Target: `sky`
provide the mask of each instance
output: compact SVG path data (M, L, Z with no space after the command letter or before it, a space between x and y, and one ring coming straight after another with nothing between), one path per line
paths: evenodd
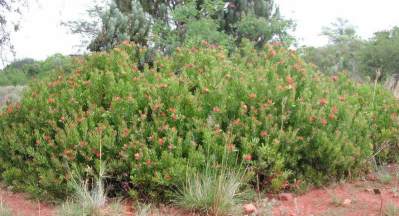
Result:
M322 27L330 24L339 17L349 20L350 23L357 27L357 31L362 38L368 38L372 36L374 32L389 29L396 25L399 25L399 15L398 11L399 5L399 0L381 0L377 1L373 0L275 0L279 5L283 16L293 19L298 25L294 34L299 40L299 45L321 46L327 43L327 39L320 35ZM64 21L84 17L85 11L91 4L93 0L27 0L30 1L29 9L24 12L21 23L21 29L13 35L13 41L18 59L29 57L34 59L41 60L55 53L70 54L75 54L79 52L78 46L81 45L81 38L77 35L70 34L65 26L59 25Z

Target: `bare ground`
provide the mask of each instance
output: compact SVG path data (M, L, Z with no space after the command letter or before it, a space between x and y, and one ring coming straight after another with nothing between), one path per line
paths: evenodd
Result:
M278 200L276 195L266 195L269 197L276 197L273 208L273 215L276 216L369 216L399 216L399 181L398 176L399 166L392 165L385 168L390 172L389 176L383 176L376 174L369 175L363 179L349 182L344 182L330 186L326 188L313 189L302 195L294 195L286 200ZM50 216L55 215L55 206L30 200L24 194L11 192L3 188L0 191L0 201L13 211L14 214L20 216ZM163 206L157 209L155 215L194 215L193 213L189 213L173 208ZM134 215L131 201L126 203L126 215ZM266 215L258 209L258 214L253 215ZM241 212L236 215L244 215Z

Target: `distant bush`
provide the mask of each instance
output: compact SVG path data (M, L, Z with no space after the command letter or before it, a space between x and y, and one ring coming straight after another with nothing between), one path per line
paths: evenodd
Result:
M57 54L50 57L43 61L36 61L32 59L26 59L18 60L12 63L0 71L0 86L19 85L24 85L28 83L33 79L42 79L48 76L53 73L58 73L60 72L67 73L72 71L75 65L72 57L64 56L60 54Z
M0 115L0 172L5 183L40 197L63 197L73 191L67 183L71 176L70 169L77 170L83 177L90 175L90 170L98 166L100 157L106 162L109 172L105 183L110 187L110 193L127 193L153 200L170 197L178 185L183 185L187 176L203 169L208 164L226 164L234 169L238 164L247 166L253 177L251 182L263 188L275 191L297 186L301 180L318 184L332 179L358 175L370 168L369 160L376 156L378 161L394 160L397 154L398 118L399 107L394 97L380 86L375 87L352 82L345 74L330 77L317 73L292 51L276 46L267 46L259 52L250 45L245 45L239 51L228 56L224 50L204 43L202 47L177 49L172 56L157 56L151 66L142 63L146 50L136 46L125 44L107 53L95 53L87 56L73 73L34 82L26 92L20 103L6 107Z

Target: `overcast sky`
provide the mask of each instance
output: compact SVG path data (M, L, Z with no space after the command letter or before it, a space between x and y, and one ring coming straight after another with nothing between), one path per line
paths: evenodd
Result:
M319 46L328 42L320 34L322 26L328 25L339 17L347 19L356 26L359 33L363 38L369 38L374 32L389 29L396 25L399 25L399 0L381 0L377 1L373 0L275 0L280 6L282 14L286 17L294 19L297 24L295 35L299 40L299 45L308 45ZM24 14L20 31L14 35L14 42L18 58L30 57L36 59L43 59L55 53L70 54L77 53L80 42L80 38L76 35L69 34L66 28L60 25L61 22L80 17L84 15L92 0L27 0L32 2L28 11Z

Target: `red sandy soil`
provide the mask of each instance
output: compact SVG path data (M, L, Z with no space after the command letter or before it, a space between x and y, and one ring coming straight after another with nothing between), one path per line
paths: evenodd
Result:
M293 197L288 196L288 200L279 200L274 204L273 211L273 216L385 216L384 212L388 205L396 205L399 209L399 180L396 176L399 170L399 166L388 166L387 168L392 174L393 180L386 184L381 183L376 175L369 175L366 179L332 185L327 188L313 189L302 195L293 195ZM0 189L0 200L13 211L15 215L22 216L51 216L55 215L55 207L53 206L29 200L24 194L10 192L4 189ZM165 207L160 207L157 211L158 215L174 216L177 215L192 215L176 209ZM127 207L127 215L134 215L131 208ZM126 206L132 206L129 202ZM396 188L397 192L394 192Z
M7 207L13 211L13 215L20 216L53 216L54 214L54 207L53 207L49 205L27 199L27 196L23 194L19 193L15 193L2 189L0 191L0 202L1 202Z
M295 196L291 199L287 201L279 201L274 208L273 213L274 216L308 216L312 215L329 216L385 216L384 212L389 205L395 205L399 210L399 181L396 176L399 170L399 166L393 166L391 165L386 168L390 172L393 179L390 183L384 184L379 181L377 175L369 175L366 179L343 183L335 186L329 186L328 188L316 189L311 190L303 195L299 196ZM398 211L396 215L391 216L399 216Z

